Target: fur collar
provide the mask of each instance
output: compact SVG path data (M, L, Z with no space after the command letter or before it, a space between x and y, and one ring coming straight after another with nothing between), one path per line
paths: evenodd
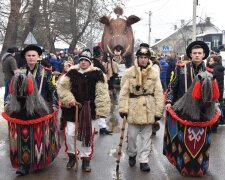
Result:
M153 74L151 75L155 77L157 73L150 73L155 70L152 68L153 64L151 60L149 60L149 64L146 68L141 70L141 68L138 64L137 59L135 59L134 64L135 69L137 77L136 75L136 77L137 85L141 86L143 81L143 78L148 76L149 73Z

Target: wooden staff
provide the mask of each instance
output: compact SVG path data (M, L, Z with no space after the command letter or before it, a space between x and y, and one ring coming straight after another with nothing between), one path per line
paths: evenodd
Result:
M39 94L41 94L42 87L43 83L44 76L45 74L45 70L43 66L41 79L39 90Z
M122 129L121 133L119 146L118 151L118 156L116 162L117 163L116 168L116 172L120 171L119 170L119 165L122 153L121 151L122 149L122 145L124 137L124 134L126 122L126 117L124 116L122 125Z
M78 105L74 106L76 107L75 116L75 129L74 144L75 158L76 162L75 171L79 170L78 169L78 159L77 150L76 143L78 128L78 109L79 109Z
M185 63L184 67L184 71L185 81L185 92L187 92L187 67Z

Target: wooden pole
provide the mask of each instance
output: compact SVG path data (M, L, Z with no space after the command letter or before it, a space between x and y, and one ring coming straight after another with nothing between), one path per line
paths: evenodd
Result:
M118 151L118 155L116 163L117 163L116 168L116 172L120 171L119 170L119 165L122 153L121 151L122 149L122 145L124 137L124 134L126 122L126 117L124 116L122 125L122 129L121 133L119 146Z
M75 129L74 144L75 158L76 160L75 171L79 170L78 169L78 159L77 150L76 143L78 128L78 108L79 110L78 105L74 106L76 107L75 116Z

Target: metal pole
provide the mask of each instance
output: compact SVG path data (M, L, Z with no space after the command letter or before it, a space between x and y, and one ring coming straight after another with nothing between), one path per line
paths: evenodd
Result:
M197 0L193 0L193 17L192 21L193 25L192 30L192 41L195 41L196 39L196 18L197 4Z
M148 14L149 14L149 32L148 43L150 47L150 41L151 43L150 39L151 41L151 34L150 36L151 32L151 18L152 12L150 10Z

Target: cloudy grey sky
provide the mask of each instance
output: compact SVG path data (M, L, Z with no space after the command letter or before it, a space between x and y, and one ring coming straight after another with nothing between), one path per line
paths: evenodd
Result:
M141 18L141 21L132 26L135 34L135 38L141 39L141 40L148 43L148 27L149 17L147 13L150 11L152 12L151 21L151 45L156 37L161 39L166 37L174 31L174 25L181 26L181 20L183 19L186 21L192 19L193 0L125 0L124 16L128 16L133 14ZM197 12L197 16L203 18L210 17L212 23L222 30L225 30L225 0L198 0Z

